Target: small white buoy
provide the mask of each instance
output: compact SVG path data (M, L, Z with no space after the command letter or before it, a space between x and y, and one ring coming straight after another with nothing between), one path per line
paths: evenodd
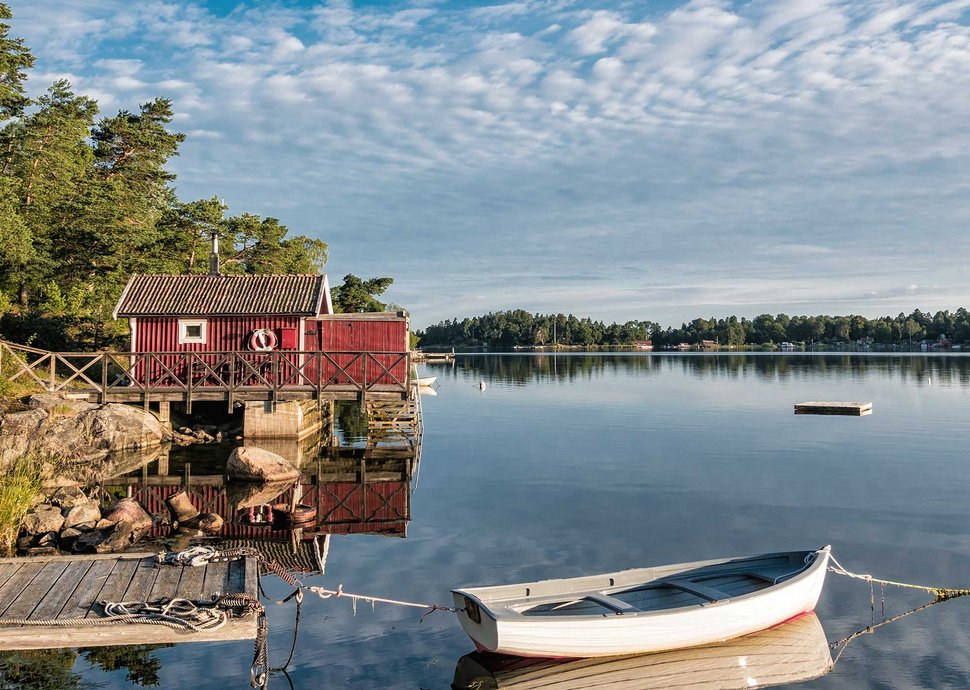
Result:
M480 380L478 386L480 390L485 390L486 388L486 383L484 380Z

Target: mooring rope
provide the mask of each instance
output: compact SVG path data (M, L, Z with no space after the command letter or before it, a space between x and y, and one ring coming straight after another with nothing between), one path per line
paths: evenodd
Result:
M841 565L834 555L830 554L830 561L836 565L828 565L828 570L836 574L842 575L872 583L876 583L904 588L910 588L928 592L941 599L970 595L970 589L962 588L953 588L935 587L876 578L869 574L862 574L850 572ZM871 602L874 609L874 595L871 595Z
M356 594L343 591L342 583L335 591L321 587L311 586L305 587L311 592L316 594L323 599L334 597L351 599L354 606L354 613L356 613L356 604L361 601L372 604L381 603L417 608L427 609L425 616L436 611L446 611L457 613L463 609L439 604L432 604L385 598L371 595Z

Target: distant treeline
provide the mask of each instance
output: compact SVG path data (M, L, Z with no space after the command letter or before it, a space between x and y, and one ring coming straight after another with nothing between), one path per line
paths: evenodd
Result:
M915 310L911 313L870 319L859 315L839 316L796 316L763 314L749 320L743 317L695 319L676 328L664 328L654 321L634 321L606 324L601 321L560 314L551 315L533 314L523 310L503 311L470 318L443 321L418 333L422 347L446 346L463 347L487 346L491 347L538 346L555 344L571 346L607 346L628 345L639 340L652 340L654 348L672 347L682 343L694 345L708 340L726 346L776 344L784 342L803 343L870 342L887 345L945 338L954 343L970 342L970 312L962 307L954 312L940 311L933 314Z

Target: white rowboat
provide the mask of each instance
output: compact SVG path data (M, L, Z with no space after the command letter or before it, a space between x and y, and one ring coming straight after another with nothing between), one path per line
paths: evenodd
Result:
M600 690L745 690L804 682L825 675L833 668L833 661L823 628L815 614L811 613L776 627L713 645L641 655L570 660L532 659L476 652L463 656L457 663L452 688L459 690L586 690L594 687Z
M421 387L430 387L434 385L437 379L436 375L435 377L430 377L416 378L412 380L414 385Z
M626 570L598 575L497 586L456 589L453 594L461 625L480 650L523 656L572 658L647 653L705 645L766 629L814 609L822 589L831 547L817 550L775 553Z

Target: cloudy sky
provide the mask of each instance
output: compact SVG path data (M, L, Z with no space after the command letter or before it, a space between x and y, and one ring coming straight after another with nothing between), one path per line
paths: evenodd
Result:
M177 128L189 136L173 165L181 199L223 196L234 214L246 211L278 217L295 232L319 236L331 244L330 275L392 275L396 281L387 297L411 309L415 325L507 308L571 312L610 320L651 319L670 325L697 316L774 312L884 314L970 305L970 0L896 0L614 1L528 0L499 4L462 0L395 2L266 2L258 0L10 0L15 34L24 36L39 60L30 80L34 93L63 76L111 113L163 95L174 100Z

